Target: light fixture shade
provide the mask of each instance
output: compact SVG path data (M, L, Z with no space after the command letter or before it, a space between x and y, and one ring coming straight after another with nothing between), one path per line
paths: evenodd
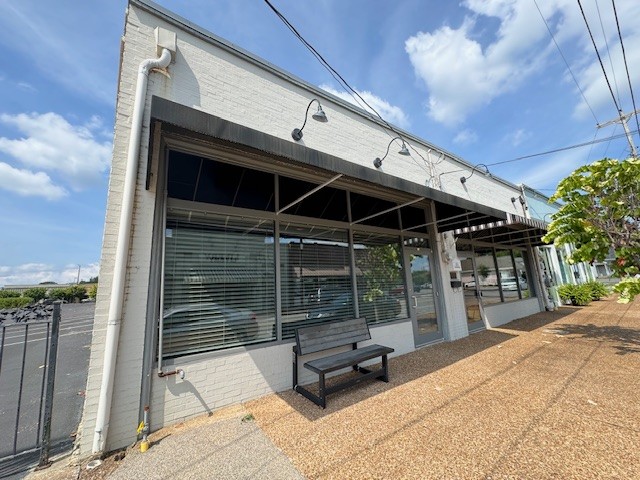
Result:
M471 174L467 177L464 176L460 177L460 183L465 184L468 179L472 177L474 173L478 168L479 167L484 167L485 171L486 172L482 172L486 175L490 175L488 167L484 164L479 164L475 166L471 169ZM515 198L513 198L512 201L515 201ZM444 172L447 173L449 172Z
M314 102L318 102L318 107L316 112L311 115L313 119L322 123L327 123L328 119L326 115L321 106L320 102L316 99L312 99L308 105L305 114L304 122L300 128L296 128L292 131L291 136L295 141L299 141L303 136L303 130L306 124L308 116L309 109Z
M324 123L328 122L328 118L319 103L317 111L312 115L312 118L317 121Z
M385 155L382 158L378 157L375 158L373 163L375 168L379 169L382 165L383 160L385 159L389 152L389 148L394 141L398 139L402 141L402 147L397 153L404 156L409 156L411 155L403 138L399 136L392 138L387 147Z

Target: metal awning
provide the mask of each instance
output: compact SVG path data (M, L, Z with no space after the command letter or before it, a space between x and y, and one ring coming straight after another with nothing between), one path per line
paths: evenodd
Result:
M453 233L458 239L462 239L492 243L513 247L539 246L546 245L541 239L547 232L547 223L540 220L528 218L506 212L506 220L491 222L483 224L454 229Z
M324 171L328 180L326 184L332 183L339 178L360 183L364 182L400 193L405 198L415 198L415 202L426 199L434 201L436 213L435 226L440 232L507 220L506 212L413 182L324 153L220 118L202 111L153 95L151 105L151 121L160 122L163 130L186 134L190 132L219 140L292 161L307 167L312 167L320 171ZM411 199L396 208L413 203ZM149 163L147 169L148 181L151 170ZM155 129L152 128L152 143Z

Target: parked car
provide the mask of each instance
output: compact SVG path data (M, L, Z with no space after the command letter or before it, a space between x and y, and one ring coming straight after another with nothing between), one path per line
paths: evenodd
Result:
M506 277L501 280L502 289L506 291L516 291L518 288L518 283L521 290L527 290L528 286L526 281L522 279L517 279L514 277Z
M180 344L180 338L184 338L185 342L196 336L207 339L209 344L227 345L231 343L244 343L257 338L259 326L257 320L257 315L250 309L231 307L211 302L183 304L168 308L163 315L163 336L171 338L170 344Z
M365 317L371 321L376 320L386 320L395 318L400 314L401 306L398 300L386 294L377 297L372 301L366 301L361 294L359 301L359 309L360 315ZM343 293L330 302L322 306L311 309L307 312L305 317L309 320L318 319L336 319L345 318L354 315L353 297L351 293Z

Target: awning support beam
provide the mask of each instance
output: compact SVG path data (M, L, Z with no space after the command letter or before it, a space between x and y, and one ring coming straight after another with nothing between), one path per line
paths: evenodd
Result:
M351 222L351 225L357 224L370 219L390 212L419 202L425 199L427 197L420 197L413 200L406 202L403 204L395 206L377 213Z
M277 211L277 215L281 213L304 200L318 191L332 183L337 180L343 176L342 174L338 174L320 185L311 190L289 204Z

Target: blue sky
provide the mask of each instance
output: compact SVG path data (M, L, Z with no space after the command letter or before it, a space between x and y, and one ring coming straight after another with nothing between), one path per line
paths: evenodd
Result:
M536 0L588 103L584 101L532 0L455 1L427 0L318 0L314 2L271 1L353 87L358 90L388 121L475 164L491 164L623 133L620 124L598 129L595 125L616 118L617 112L576 0ZM120 39L123 30L126 2L121 0L91 2L23 0L5 0L0 3L0 42L4 60L0 65L0 285L46 282L71 282L98 274L110 163ZM159 0L160 5L309 82L342 96L341 88L261 0ZM491 172L516 184L523 183L551 195L558 181L578 166L604 157L627 158L630 148L624 137L609 142L490 167ZM633 110L611 1L581 0L615 95L625 113ZM632 0L615 1L634 93L640 105L640 2ZM634 117L628 125L635 131L637 127Z

